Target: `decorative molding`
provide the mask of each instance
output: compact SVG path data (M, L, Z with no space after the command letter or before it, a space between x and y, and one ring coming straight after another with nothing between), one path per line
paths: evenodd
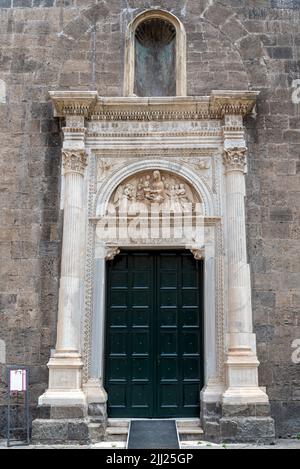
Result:
M226 169L226 171L240 171L244 172L246 167L246 163L247 149L246 147L234 147L232 148L228 148L224 150L223 159L224 164Z
M98 157L112 157L116 162L119 160L123 161L124 157L133 159L142 157L146 159L150 158L159 160L163 157L167 157L172 159L181 159L206 157L207 158L212 157L221 152L221 149L217 145L213 148L167 148L146 148L144 149L139 147L118 149L114 148L93 148L92 152Z
M85 280L84 285L85 289L84 300L84 311L82 323L83 339L83 347L82 356L84 365L83 368L83 382L86 383L89 379L91 366L92 352L93 302L95 279L95 226L87 222L86 231L86 249L85 272ZM88 219L92 216L93 210L93 200L96 189L96 159L94 155L90 155L90 159L88 179L88 200L87 215Z
M119 247L113 246L112 247L108 246L107 248L106 259L107 261L111 261L114 260L115 257L121 253L119 252L121 252Z
M156 132L152 131L144 132L106 132L89 132L88 135L89 138L98 138L102 139L115 138L155 138L178 137L221 137L223 134L221 129L216 129L214 130L210 130L188 131L168 131Z
M64 133L64 135L73 134L81 134L85 135L86 133L86 128L84 127L63 127L62 129Z
M93 110L98 100L98 91L50 91L49 94L52 100L54 107L54 116L57 117L78 116L89 117L93 112Z
M85 151L85 150L68 151L64 150L63 149L62 155L63 153L63 163L62 161L63 166L64 174L72 172L73 173L77 173L83 175L84 175L84 171L86 166L87 166L87 155Z
M260 93L255 91L221 91L215 90L211 92L210 103L210 113L219 115L222 118L227 115L234 116L239 116L244 117L252 112L256 104L257 99ZM239 122L235 120L234 127L241 126L236 124Z
M215 286L216 329L217 351L217 374L220 382L225 382L225 372L224 368L225 356L225 349L226 321L225 316L226 318L227 293L225 289L225 263L224 240L224 231L222 223L222 219L220 219L218 224L216 224L215 231L215 267L216 271Z
M109 121L177 121L212 119L223 119L225 115L236 115L245 116L251 113L255 105L259 92L249 91L212 91L211 96L198 97L139 98L135 97L120 98L118 97L110 98L99 98L97 91L55 91L49 93L53 102L55 109L55 115L58 117L64 117L72 115L79 115L92 120Z
M192 253L195 259L196 260L198 261L206 259L205 258L205 248L200 248L202 249L191 249L191 253Z

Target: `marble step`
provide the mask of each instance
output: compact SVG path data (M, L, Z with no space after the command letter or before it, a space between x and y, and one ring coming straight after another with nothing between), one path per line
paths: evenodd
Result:
M105 437L105 441L110 442L126 442L127 440L129 427L123 426L108 426L106 430Z
M177 419L177 427L180 441L200 441L203 436L203 431L200 426L200 419ZM105 437L105 441L110 442L115 441L122 442L127 441L130 419L108 419L108 425Z

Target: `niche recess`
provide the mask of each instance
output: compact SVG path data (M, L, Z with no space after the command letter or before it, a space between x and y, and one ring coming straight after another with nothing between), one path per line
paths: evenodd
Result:
M159 18L153 18L143 22L137 27L135 35L135 74L134 93L138 96L176 96L176 29L172 24Z
M186 36L182 23L173 15L167 12L159 10L153 10L140 14L129 26L127 35L126 48L124 90L124 96L153 97L186 96Z

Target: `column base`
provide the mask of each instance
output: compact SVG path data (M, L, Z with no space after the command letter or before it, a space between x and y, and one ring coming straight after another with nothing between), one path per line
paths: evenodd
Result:
M79 353L55 353L48 363L49 373L49 385L48 389L39 399L39 406L62 407L76 407L80 406L86 408L87 406L86 397L82 389L81 379L83 364Z
M274 421L271 417L269 401L265 388L260 388L257 383L258 381L257 371L259 363L255 355L250 349L228 354L226 365L226 369L227 389L226 390L216 383L209 383L207 387L201 392L201 400L202 404L201 417L204 433L205 440L221 443L267 443L272 444L275 440L275 428Z
M244 443L271 444L275 443L275 425L270 413L270 406L261 404L227 405L220 403L204 403L202 409L202 422L204 433L204 440L219 443Z
M265 388L259 387L258 382L258 370L259 362L255 353L249 348L243 348L230 350L226 360L227 383L227 388L222 397L222 416L219 423L220 427L220 441L227 443L241 442L272 443L275 441L275 425L271 415L269 400Z
M39 398L38 405L38 418L32 423L32 438L34 443L41 444L89 444L90 438L88 424L88 408L86 396L81 388L81 383L82 361L79 353L55 353L48 363L49 373L49 389Z

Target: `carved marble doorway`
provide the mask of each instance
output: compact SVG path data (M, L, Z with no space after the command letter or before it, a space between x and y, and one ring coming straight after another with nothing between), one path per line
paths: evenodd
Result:
M210 96L159 98L103 98L90 91L56 91L51 94L57 116L65 119L63 150L63 190L64 225L56 349L49 361L49 388L39 399L39 406L49 409L55 416L57 407L66 409L65 415L78 417L79 408L83 418L87 418L93 409L102 416L101 426L106 427L107 393L104 384L104 362L106 261L114 258L124 249L184 249L203 261L205 281L204 290L204 385L201 395L202 424L207 435L226 437L234 416L234 427L247 433L248 424L257 427L258 416L262 434L273 435L274 424L269 415L269 401L265 390L259 386L256 338L253 332L250 272L247 255L244 199L247 164L246 134L243 119L253 111L258 93L251 91L213 91ZM172 209L172 229L176 236L146 237L148 213L154 220L153 229L156 235L164 218L152 211L152 205ZM179 236L177 230L177 209L182 210L195 225L197 237ZM117 235L120 223L128 228L126 237ZM36 435L44 428L44 422L36 421ZM139 213L139 229L136 223L136 212L141 203L144 208ZM121 216L128 209L129 218ZM197 214L203 222L197 225Z

